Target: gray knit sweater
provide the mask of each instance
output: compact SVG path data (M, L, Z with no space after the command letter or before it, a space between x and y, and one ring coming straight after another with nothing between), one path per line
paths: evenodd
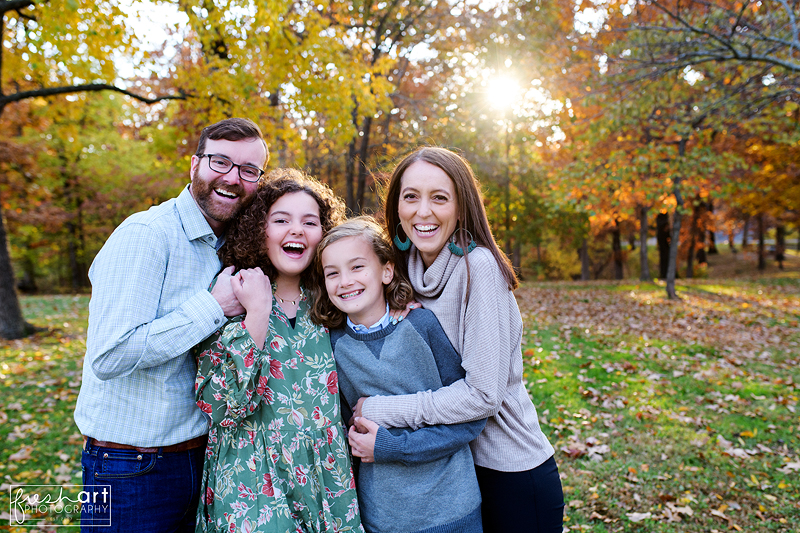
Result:
M362 410L364 416L385 427L406 427L417 428L424 425L450 424L490 417L482 434L471 443L475 464L500 471L523 471L537 467L554 454L554 449L540 429L536 410L522 382L523 370L521 347L523 322L513 293L508 287L490 250L480 247L468 254L471 285L467 303L467 272L465 258L452 254L445 246L431 266L426 270L419 253L412 247L408 267L410 279L420 302L435 314L452 344L461 355L466 378L441 389L399 396L374 396L365 401Z
M466 424L433 426L418 430L380 428L375 445L375 463L361 463L358 474L357 486L363 524L368 533L481 533L480 493L468 443L480 433L485 421L481 420ZM415 309L403 321L371 333L358 334L348 327L331 331L331 340L337 365L340 389L348 405L353 407L360 397L378 394L401 394L422 390L434 390L464 377L459 358L432 312L424 309Z

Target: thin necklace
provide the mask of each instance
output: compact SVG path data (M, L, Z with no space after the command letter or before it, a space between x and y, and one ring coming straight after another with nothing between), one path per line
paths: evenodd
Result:
M272 292L281 304L288 302L293 306L297 304L303 296L303 291L301 287L300 293L294 300L284 299L277 295L275 291Z

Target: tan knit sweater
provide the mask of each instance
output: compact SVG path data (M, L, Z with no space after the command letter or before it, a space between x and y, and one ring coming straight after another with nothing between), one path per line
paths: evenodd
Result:
M486 428L471 445L476 465L500 471L524 471L538 466L554 454L554 450L539 426L536 410L522 382L523 368L521 350L523 327L521 316L512 291L508 287L490 250L480 247L469 253L470 287L469 299L465 306L467 279L466 260L454 255L445 247L427 271L416 249L412 247L409 263L409 275L419 301L436 315L449 339L461 356L466 375L464 379L437 390L398 396L374 396L364 402L362 413L366 417L385 427L406 427L417 428L424 425L451 424L489 417Z

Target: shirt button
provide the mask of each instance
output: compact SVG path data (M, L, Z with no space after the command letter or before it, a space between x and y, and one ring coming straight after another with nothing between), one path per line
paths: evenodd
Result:
M220 322L220 320L219 319L215 319L214 323L217 324L221 323Z

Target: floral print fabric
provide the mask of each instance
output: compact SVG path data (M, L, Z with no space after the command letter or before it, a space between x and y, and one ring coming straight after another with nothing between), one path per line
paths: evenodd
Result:
M299 306L294 329L277 303L273 303L266 349L258 349L245 327L242 316L231 319L214 335L197 346L198 371L195 385L197 404L212 418L202 480L197 532L256 533L362 531L353 474L340 413L338 382L328 331L307 319L308 302L303 298Z

